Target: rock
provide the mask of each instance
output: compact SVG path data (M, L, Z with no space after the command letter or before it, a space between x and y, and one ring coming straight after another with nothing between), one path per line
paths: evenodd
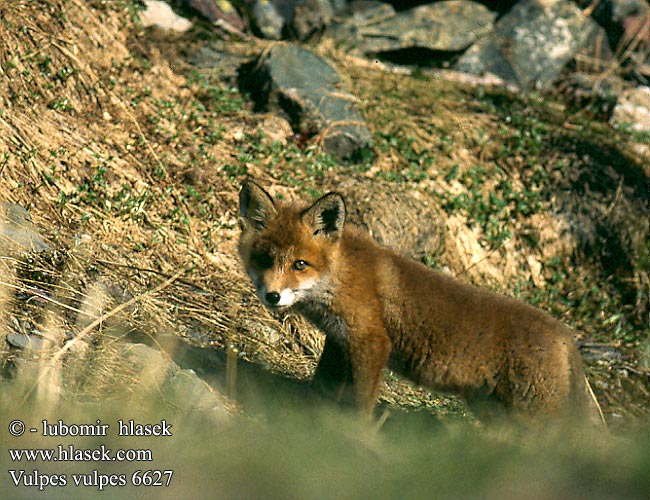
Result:
M346 5L346 0L244 0L241 3L244 7L256 33L264 38L278 40L284 37L283 36L300 40L305 40L315 33L320 32L330 23L335 13Z
M188 30L192 27L192 23L188 20L176 14L167 2L160 0L144 0L145 10L141 11L139 15L141 21L144 27L150 27L154 26L161 29L179 32L184 32Z
M26 210L19 205L11 203L2 203L0 206L0 255L5 255L14 256L18 254L32 252L42 252L50 250L50 248L40 235L38 231L31 221L31 218Z
M586 343L580 346L580 351L585 362L595 364L609 364L619 362L623 359L623 354L615 348L607 345L592 343Z
M213 43L203 46L188 56L189 63L198 68L203 69L210 69L219 80L232 88L236 88L240 69L242 66L251 62L252 58L230 52L227 48L226 44Z
M603 74L608 75L611 73L610 69L619 64L616 60L614 52L611 48L608 35L605 29L599 26L596 33L593 38L574 55L576 71L601 75Z
M614 126L629 125L634 130L640 132L650 132L650 87L644 86L641 86L624 91L614 109L610 123Z
M509 82L518 84L521 88L546 87L557 77L564 66L571 60L575 53L587 44L597 33L598 25L568 0L522 0L497 22L492 33L469 48L456 64L454 69L476 74L489 72Z
M242 83L250 92L258 108L284 113L291 124L294 131L309 137L319 134L319 140L325 151L342 159L353 159L360 155L363 150L370 147L371 137L362 115L356 106L356 99L346 88L339 73L323 58L303 48L289 45L276 45L269 50L255 66L252 74L246 76Z
M188 8L197 12L214 24L220 24L225 23L238 31L242 31L245 27L244 21L230 1L224 0L177 0L176 3L185 8Z
M371 0L357 0L350 3L346 8L341 11L337 17L341 23L350 23L357 26L362 26L383 21L388 18L395 16L396 12L391 4L379 1Z
M247 0L243 2L255 32L265 38L279 41L282 37L282 33L286 20L279 11L274 2L267 0Z
M616 21L621 21L627 17L650 13L650 7L647 2L647 0L608 0L605 2L611 4L612 18Z
M25 350L32 351L39 351L50 345L50 342L45 338L38 336L23 334L18 334L13 332L9 332L6 337L8 343L14 347Z
M374 3L366 6L366 10L350 18L351 22L346 23L348 30L339 31L338 37L348 37L354 45L366 54L375 54L383 52L417 48L434 51L457 52L465 49L479 38L491 31L496 14L491 12L484 5L466 0L450 0L412 8L389 16L390 9ZM383 20L379 18L373 18L370 14L385 16ZM359 20L367 18L365 22Z
M204 381L199 378L193 370L189 369L182 369L172 373L163 388L164 393L168 401L174 401L183 405L180 407L186 412L214 412L221 418L229 416L223 406L223 400L217 396L210 386Z
M143 344L129 344L122 346L122 359L129 367L137 383L137 396L146 399L152 395L157 395L163 399L165 403L183 413L207 412L213 420L223 421L230 416L224 405L224 401L208 384L198 377L192 369L183 369L167 356L159 351Z
M322 32L326 26L330 23L334 14L334 6L327 0L304 0L295 7L289 27L289 31L292 37L298 40L305 40L316 33Z

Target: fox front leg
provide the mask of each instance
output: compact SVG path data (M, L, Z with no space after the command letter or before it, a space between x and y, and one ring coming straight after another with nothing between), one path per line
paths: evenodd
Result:
M316 370L313 381L313 385L320 393L333 400L339 402L344 402L352 404L354 401L354 395L352 392L352 372L349 353L348 339L327 335L323 351Z
M376 328L350 337L350 360L356 405L363 414L371 417L377 399L382 373L387 363L391 348L390 341L383 328Z

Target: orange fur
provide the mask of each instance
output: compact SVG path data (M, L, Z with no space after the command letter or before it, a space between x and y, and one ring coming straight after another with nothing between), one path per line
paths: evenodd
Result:
M241 236L239 250L247 272L255 284L261 300L270 308L293 308L326 333L325 347L313 380L321 390L335 395L348 394L365 413L371 413L377 398L382 371L386 366L424 386L461 395L478 414L487 416L502 411L515 416L570 416L589 407L583 363L570 329L544 312L524 303L471 286L402 256L379 245L360 229L345 224L345 204L340 195L331 192L308 208L276 202L257 184L247 180L240 194Z

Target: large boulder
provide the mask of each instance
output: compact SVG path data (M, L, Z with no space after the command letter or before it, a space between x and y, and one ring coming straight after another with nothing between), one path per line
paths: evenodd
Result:
M482 36L490 32L496 15L479 3L466 0L451 0L421 6L395 13L390 6L376 2L361 2L350 6L347 12L348 16L341 26L337 27L333 32L335 37L354 46L365 54L369 54L415 48L446 52L456 52L464 50Z
M279 113L285 115L291 124L294 131L308 137L317 136L325 151L342 159L354 159L365 149L370 148L371 136L363 117L356 105L357 100L349 91L336 69L325 59L307 49L290 45L276 45L263 55L247 78L246 86L254 99L258 108Z
M517 84L524 89L547 86L557 78L563 68L577 52L593 40L598 31L598 24L587 16L573 3L568 0L521 0L502 18L496 24L492 33L468 49L455 66L457 70L475 74L492 73L508 82Z

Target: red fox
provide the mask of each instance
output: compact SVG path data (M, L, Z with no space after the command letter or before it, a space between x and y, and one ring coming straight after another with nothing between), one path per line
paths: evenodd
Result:
M460 395L479 416L493 416L495 411L526 419L541 416L573 416L587 411L596 401L585 377L583 362L570 329L543 311L526 304L471 286L380 246L364 231L346 223L346 206L341 194L329 193L307 207L277 202L259 185L250 180L244 182L240 194L240 218L242 230L239 245L240 256L263 304L271 310L293 309L325 333L325 346L314 376L314 383L320 390L341 396L347 390L361 411L371 416L377 398L383 369L387 366L418 384L434 389Z

